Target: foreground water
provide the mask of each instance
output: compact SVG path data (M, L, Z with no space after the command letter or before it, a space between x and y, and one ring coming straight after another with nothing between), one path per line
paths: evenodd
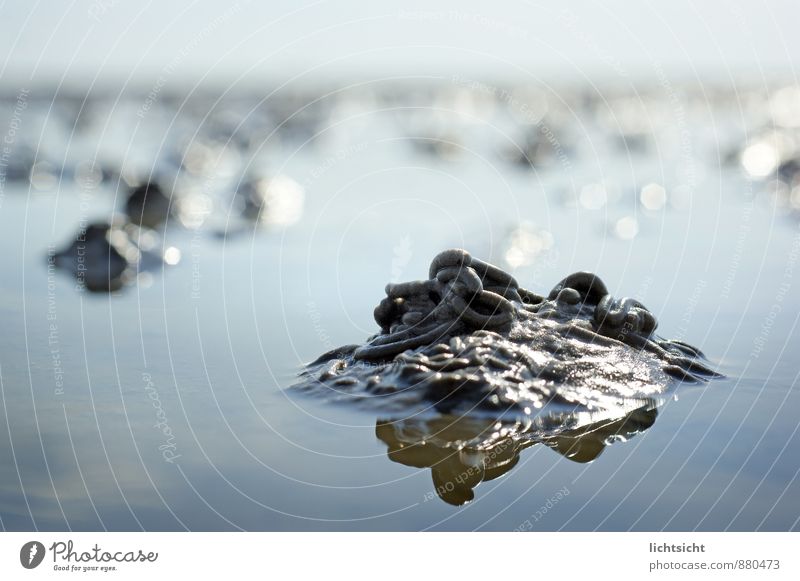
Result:
M795 293L800 222L739 167L719 164L720 142L710 148L706 131L692 127L689 154L671 155L654 145L642 153L594 151L589 145L541 170L501 162L475 147L431 152L377 129L387 113L374 109L342 118L344 141L283 151L274 167L306 187L302 219L284 226L246 227L238 236L221 237L208 229L169 228L164 246L181 250L178 263L142 275L137 283L111 295L81 292L69 275L47 268L47 251L68 241L87 218L108 217L119 204L110 186L87 190L66 179L52 189L6 184L0 210L3 339L0 348L0 524L6 530L217 530L240 529L279 530L796 530L800 509L797 367L799 299ZM601 275L613 294L638 297L659 317L661 335L697 344L728 378L705 385L680 387L657 408L642 411L632 430L598 438L599 450L571 459L540 442L489 471L468 457L448 466L439 450L417 460L386 453L393 440L386 426L404 418L329 404L288 390L302 364L335 346L362 341L376 330L371 315L386 282L424 278L433 255L454 245L513 270L523 286L542 293L569 272L588 269ZM465 487L455 502L443 502L448 481ZM676 186L692 171L690 193Z

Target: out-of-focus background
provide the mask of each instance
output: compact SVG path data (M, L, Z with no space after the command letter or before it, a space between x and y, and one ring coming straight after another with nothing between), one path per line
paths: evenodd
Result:
M106 85L150 83L173 64L174 81L169 84L204 82L224 88L241 84L261 89L273 82L300 78L313 85L322 81L340 84L348 81L398 75L413 76L467 74L482 78L587 83L656 80L659 72L679 78L717 81L740 77L762 82L764 76L790 74L800 43L793 29L796 6L789 0L755 2L691 1L630 3L619 0L604 2L581 0L564 5L552 2L515 2L491 7L477 1L404 2L402 6L367 6L353 0L306 2L233 2L223 8L209 1L171 3L165 6L119 0L94 1L14 3L4 4L3 35L4 74L24 82L32 78L48 83L70 80L83 89L95 81Z
M472 530L796 530L800 498L797 422L797 262L800 251L800 84L796 76L798 7L792 2L611 2L405 3L400 7L343 2L144 3L108 0L89 2L7 2L0 7L0 308L0 525L6 530L228 530ZM524 287L543 293L576 269L598 272L615 295L638 297L659 317L661 334L698 345L728 379L679 389L631 428L598 439L601 457L570 457L537 443L502 465L492 454L450 462L457 444L410 463L398 460L386 425L402 426L413 441L418 425L292 394L290 387L302 365L336 346L362 341L377 330L371 314L387 283L423 278L435 253L457 245L512 272ZM443 487L458 480L460 469L470 475L456 503Z

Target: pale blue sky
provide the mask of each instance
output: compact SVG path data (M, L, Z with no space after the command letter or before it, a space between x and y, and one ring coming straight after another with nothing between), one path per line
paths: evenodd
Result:
M417 74L432 75L510 76L520 73L548 79L576 80L585 76L594 80L636 78L646 75L717 77L732 74L757 78L762 74L790 74L800 52L800 4L795 0L632 1L628 0L555 2L511 0L504 2L469 1L370 3L348 0L244 2L149 2L142 0L13 0L0 3L0 73L6 82L65 78L81 84L92 78L149 82L165 71L172 82L203 77L235 79L242 75L251 82L284 78L301 73L308 80Z

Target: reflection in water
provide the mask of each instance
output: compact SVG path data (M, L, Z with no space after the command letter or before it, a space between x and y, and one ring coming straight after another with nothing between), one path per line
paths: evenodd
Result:
M623 442L653 426L657 415L656 403L652 400L641 407L617 417L583 411L558 413L545 416L514 421L464 416L444 415L433 418L412 418L397 420L377 420L376 436L388 446L387 454L391 461L417 468L430 468L436 494L448 504L460 506L474 499L473 489L482 482L492 480L505 474L518 463L521 450L537 444L543 444L574 462L587 463L597 458L607 446L619 441Z

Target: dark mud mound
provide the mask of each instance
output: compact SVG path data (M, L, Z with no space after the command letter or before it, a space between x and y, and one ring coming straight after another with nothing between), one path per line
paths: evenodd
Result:
M346 346L324 354L304 371L299 388L324 393L336 399L355 400L385 410L409 410L425 403L440 413L516 411L529 416L548 403L597 409L614 409L631 399L644 399L662 393L678 382L699 382L718 375L707 365L700 350L682 342L666 340L655 334L657 322L653 314L635 299L611 297L601 279L582 271L564 278L545 298L520 287L513 277L497 267L474 258L464 251L455 249L442 252L432 260L428 279L386 286L386 296L373 312L381 331L359 345Z

